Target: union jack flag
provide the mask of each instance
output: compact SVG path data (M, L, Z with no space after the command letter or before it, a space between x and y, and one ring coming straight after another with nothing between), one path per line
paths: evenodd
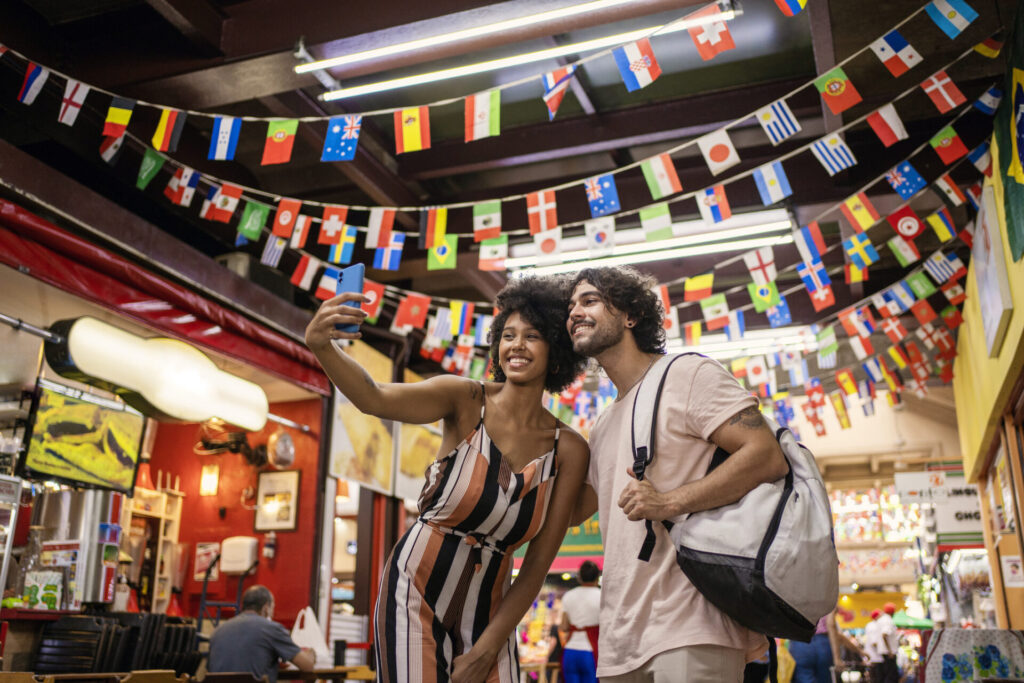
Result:
M590 178L585 181L585 188L588 201L593 201L602 198L603 195L600 184L600 178Z
M362 115L348 115L344 117L345 119L345 125L343 135L343 139L356 139L360 136L361 122Z

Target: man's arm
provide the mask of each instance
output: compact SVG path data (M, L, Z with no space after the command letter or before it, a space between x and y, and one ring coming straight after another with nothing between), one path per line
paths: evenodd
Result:
M315 667L315 652L310 648L302 648L298 654L290 660L296 667L302 671L313 671Z
M659 521L685 514L716 508L736 502L760 484L773 482L787 475L788 466L774 434L756 406L751 406L738 412L711 434L711 441L731 454L725 461L706 476L667 492L658 492L649 481L630 481L621 494L618 503L629 519L635 521L645 519Z

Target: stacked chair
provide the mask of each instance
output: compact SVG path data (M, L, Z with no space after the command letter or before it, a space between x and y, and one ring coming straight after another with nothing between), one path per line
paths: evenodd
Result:
M109 613L101 615L67 615L44 627L33 670L39 674L115 672L149 669L172 669L178 674L194 675L201 659L198 651L195 625L192 620L165 616L161 614L127 613Z

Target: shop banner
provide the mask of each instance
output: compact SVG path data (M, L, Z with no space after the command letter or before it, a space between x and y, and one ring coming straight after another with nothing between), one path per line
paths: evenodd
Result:
M981 547L983 543L981 515L977 486L966 482L962 472L934 471L913 473L898 473L894 475L895 487L900 496L901 502L905 504L915 503L932 505L934 511L937 540L941 550L950 550L956 548Z

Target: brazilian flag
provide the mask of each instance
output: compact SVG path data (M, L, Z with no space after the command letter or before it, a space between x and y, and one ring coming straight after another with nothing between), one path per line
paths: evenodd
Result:
M454 234L445 234L443 243L435 247L428 249L428 254L427 267L428 271L452 269L456 268L456 256L458 235Z

